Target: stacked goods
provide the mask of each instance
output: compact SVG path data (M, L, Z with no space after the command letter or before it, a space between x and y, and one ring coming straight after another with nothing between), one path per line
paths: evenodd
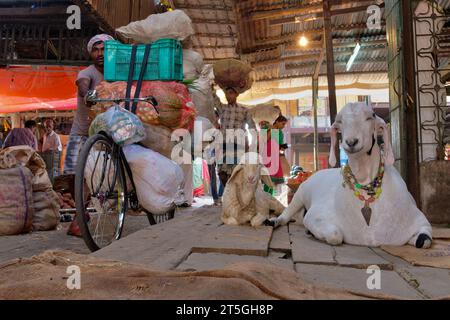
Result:
M33 175L29 169L21 166L7 169L0 169L0 174L1 178L0 183L0 236L7 235L13 235L25 233L31 231L34 211L33 206L33 200L32 183Z
M59 206L57 196L53 192L53 188L47 172L45 163L41 156L32 148L25 146L18 146L5 149L0 152L0 168L5 169L21 167L25 167L30 170L32 177L31 183L32 197L34 204L31 206L34 207L32 219L33 223L33 230L42 231L56 229L59 219Z
M311 177L313 173L311 172L307 172L303 171L303 169L297 166L294 166L292 172L291 170L291 175L287 182L287 184L291 190L295 191L294 192L298 190L299 186L304 182L310 177Z
M143 102L138 103L136 114L144 124L161 125L173 130L180 128L188 129L192 129L196 114L195 108L190 97L187 87L183 84L175 82L145 81L142 85L140 97L145 97L152 96L158 101L157 112L149 103ZM117 82L113 83L103 82L96 88L98 97L102 99L111 99L119 97L125 97L127 84L124 82ZM99 103L92 107L92 112L96 115L104 112L113 105L111 103ZM136 87L134 83L131 92L131 96L134 96Z
M214 64L214 70L215 82L224 90L228 88L233 88L237 93L242 93L250 89L253 83L253 69L248 65L238 60L234 59L225 59L219 61Z
M183 10L175 10L159 14L153 14L143 20L132 22L126 26L120 27L115 31L121 35L132 40L137 43L149 44L163 38L170 38L182 41L195 34L191 20Z
M76 207L75 201L74 201L72 196L70 193L66 193L62 194L58 192L57 194L58 198L59 206L60 204L61 209L72 209Z

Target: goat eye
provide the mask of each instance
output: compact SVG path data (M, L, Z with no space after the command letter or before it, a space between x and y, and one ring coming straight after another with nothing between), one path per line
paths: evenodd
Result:
M374 118L370 117L365 120L368 121L374 120Z

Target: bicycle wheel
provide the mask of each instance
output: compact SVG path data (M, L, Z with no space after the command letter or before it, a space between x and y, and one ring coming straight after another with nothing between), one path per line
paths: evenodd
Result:
M77 220L85 242L88 247L91 251L96 251L110 244L114 241L120 239L123 227L125 215L127 209L126 196L127 191L126 186L126 179L123 173L121 159L119 155L118 148L110 138L100 133L89 138L81 151L76 171L75 186L75 193L77 212Z

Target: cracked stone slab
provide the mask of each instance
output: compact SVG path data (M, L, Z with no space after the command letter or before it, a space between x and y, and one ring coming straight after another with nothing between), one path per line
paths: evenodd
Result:
M316 285L320 285L333 288L344 289L366 294L382 294L392 296L399 298L420 299L424 298L423 296L400 277L396 272L392 271L381 270L380 277L381 283L380 290L370 290L367 284L368 278L373 275L366 273L366 270L360 269L337 266L302 264L295 264L296 270L304 280Z
M372 265L377 265L380 269L387 270L393 270L393 265L388 261L384 259L378 255L368 247L348 245L343 245L334 247L335 253L335 258L338 264L342 266L346 266L355 268L366 269Z
M192 246L199 241L205 234L217 228L221 225L220 216L220 210L216 208L198 208L191 212L185 211L177 212L174 219L163 223L148 227L117 241L106 247L92 254L93 256L117 261L125 261L131 263L144 265L159 270L168 270L176 268L190 254Z
M398 257L391 255L379 248L374 248L373 251L392 263L396 272L407 282L428 298L433 298L450 297L450 270L446 269L433 268L429 267L415 267L406 261Z
M272 238L270 242L269 247L270 249L283 252L287 252L291 251L291 246L288 228L288 226L281 226L273 231Z
M338 262L334 259L335 252L333 247L323 242L317 240L312 237L307 235L304 227L290 223L289 227L289 231L292 250L292 257L294 262L322 264L330 265L334 265Z
M412 286L428 298L443 298L445 297L450 298L450 270L426 267L414 267L401 267L396 270L399 275Z
M268 257L253 256L245 255L224 254L216 253L193 253L181 264L177 268L177 270L184 271L201 271L221 269L228 265L236 263L247 262L253 262L263 264L268 264L287 269L294 270L294 266L292 260L283 258L286 254L278 252L270 252Z
M250 226L235 226L221 225L205 235L194 244L192 248L192 252L201 253L218 253L243 255L266 256L268 255L269 243L272 236L273 227L262 227L254 228Z

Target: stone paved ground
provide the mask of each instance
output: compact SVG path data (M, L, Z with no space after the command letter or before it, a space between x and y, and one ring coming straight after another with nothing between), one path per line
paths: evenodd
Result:
M236 262L250 261L273 264L283 268L297 271L305 279L312 283L338 288L343 288L365 293L381 293L411 299L424 299L450 296L450 270L433 268L416 267L379 249L346 245L333 247L307 236L303 226L292 224L274 230L268 227L252 228L248 226L232 227L223 225L220 221L220 209L212 207L204 207L185 210L177 213L177 218L163 225L149 227L133 234L92 255L99 257L142 264L161 270L195 271L217 269ZM381 290L368 290L367 285L368 274L367 266L377 265L381 270Z
M91 255L98 257L141 264L155 269L164 270L195 271L217 269L233 263L246 261L273 264L281 268L297 271L303 278L312 283L338 288L344 288L365 293L381 293L406 298L420 299L437 298L450 295L450 270L413 266L401 259L388 254L382 250L348 245L333 247L307 236L303 227L295 223L274 230L268 227L252 228L248 226L232 227L223 225L220 220L220 209L216 207L206 206L201 202L192 208L178 210L174 220L158 225L149 227L146 217L129 217L125 224L125 238ZM48 249L67 249L75 252L89 254L81 239L66 236L63 229L58 231L0 238L0 262L19 257L32 256ZM381 268L381 290L370 291L367 287L367 266L376 265Z

